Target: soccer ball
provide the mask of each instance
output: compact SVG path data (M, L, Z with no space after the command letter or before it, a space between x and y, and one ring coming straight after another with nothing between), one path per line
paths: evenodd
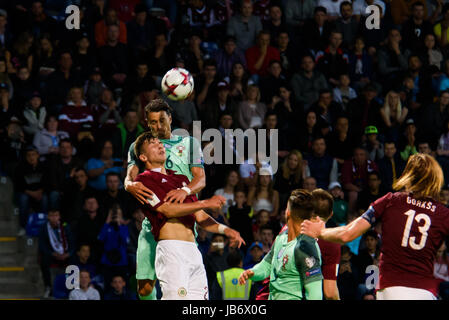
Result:
M167 97L172 100L177 101L183 100L189 97L193 90L194 86L194 82L193 78L190 73L186 69L180 68L173 68L166 73L162 79L161 84L162 90Z

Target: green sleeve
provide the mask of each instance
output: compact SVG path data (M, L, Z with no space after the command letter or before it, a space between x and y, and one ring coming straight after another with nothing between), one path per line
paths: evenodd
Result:
M300 236L295 247L295 263L301 279L301 283L304 285L314 282L322 280L323 278L321 270L321 261L319 249L317 247L315 239L307 236Z
M196 167L204 168L204 164L203 153L201 148L201 144L198 141L198 140L193 137L190 137L190 144L189 149L190 151L189 168Z
M127 166L128 168L132 166L137 165L136 161L137 159L137 158L134 151L135 142L133 142L130 146L128 152L127 163L128 161Z
M258 282L256 281L261 281L270 276L271 270L271 263L268 262L264 259L256 265L251 269L254 273L254 275L251 279L251 281Z
M322 283L322 279L318 281L310 282L306 284L305 285L305 294L306 300L323 300Z
M271 272L271 267L273 255L273 247L266 255L263 260L256 265L251 269L254 273L254 276L250 279L253 281L261 281L270 276Z

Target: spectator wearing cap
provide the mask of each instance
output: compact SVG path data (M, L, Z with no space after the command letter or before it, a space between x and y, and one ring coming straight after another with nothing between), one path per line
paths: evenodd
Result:
M416 146L416 126L414 120L410 117L405 123L405 127L402 138L400 142L402 146L400 150L402 151L400 153L402 160L407 161L410 156L419 152L417 151Z
M384 157L384 145L379 141L378 136L378 130L376 126L367 126L365 129L365 136L364 138L366 139L362 145L367 150L369 155L369 159L374 162L376 162L380 160L380 159Z
M108 8L105 14L104 19L100 21L95 24L95 40L97 48L107 45L109 36L109 27L113 25L117 26L118 30L117 31L117 41L123 44L127 44L127 31L126 24L122 21L120 21L117 15L117 11L113 8Z
M392 185L401 175L405 167L405 162L402 160L400 155L397 151L397 144L393 141L387 140L384 144L384 157L377 162L382 183L382 188L386 190L386 192L393 192Z
M106 83L111 89L122 88L126 79L128 71L128 49L126 45L119 41L119 26L112 24L107 27L106 43L99 48L97 57Z
M17 167L14 174L14 183L16 194L18 199L19 213L19 221L21 229L19 234L24 235L24 229L26 225L30 211L30 209L39 210L36 212L42 212L46 213L48 208L48 198L46 192L46 185L45 168L43 164L39 162L39 154L37 150L34 146L31 145L26 148L23 160L21 162Z
M304 55L301 60L301 70L293 75L290 83L292 87L295 94L295 100L298 104L302 105L306 112L314 102L318 100L320 90L328 88L328 84L326 79L322 73L315 68L315 61L313 56L309 55Z
M47 114L46 108L42 104L42 99L40 94L38 91L34 91L29 100L29 103L25 106L25 110L23 112L23 116L25 120L24 128L24 132L28 135L30 141L33 141L34 135L38 132L44 129L45 122Z
M102 79L100 68L96 67L90 71L89 78L85 83L83 88L85 93L87 103L91 108L95 105L99 104L101 99L101 95L103 91L107 88L105 84Z
M253 15L253 3L249 0L245 0L241 2L240 13L236 15L231 17L227 25L227 35L236 37L237 43L236 41L237 47L244 51L254 45L257 36L262 29L262 24L259 17Z
M377 164L369 159L367 151L361 147L356 147L353 152L353 157L345 161L341 170L341 181L344 189L347 193L348 197L349 210L349 214L353 215L356 214L356 204L359 193L367 188L368 180L368 174L374 171L378 171Z
M59 116L59 126L62 131L66 131L72 139L76 138L83 124L88 123L93 124L94 118L90 108L87 107L87 104L84 99L83 89L80 87L72 87L69 92L67 98L67 102L66 107L62 108L61 112Z
M262 30L259 33L257 37L257 41L256 45L251 47L247 49L245 54L249 71L251 75L266 76L267 74L267 70L269 65L272 60L280 61L280 55L278 49L270 45L270 32Z
M313 18L308 20L302 29L302 36L304 39L305 47L309 49L313 55L314 55L321 50L324 50L327 46L330 34L332 30L332 25L329 19L328 14L326 8L320 6L316 6L313 14Z
M84 80L88 80L94 72L99 72L96 55L93 51L94 49L92 48L88 33L82 33L79 37L75 42L76 46L73 55L73 67L76 71L80 73L80 77Z
M282 68L281 64L279 60L271 60L267 67L267 74L260 78L259 85L261 92L261 100L272 110L276 104L280 99L279 94L279 90L281 86L286 84L286 80L282 73Z
M329 222L329 226L340 226L348 224L347 218L348 212L348 203L344 200L345 196L342 188L340 183L336 181L329 183L328 192L332 195L333 199L333 208L332 210L333 214Z
M217 63L217 73L220 78L229 77L231 74L233 65L236 63L241 63L246 69L246 59L244 54L236 45L236 41L234 36L228 36L224 42L223 49L219 49L215 54L214 59Z
M247 270L251 268L262 260L262 259L264 255L262 242L256 241L251 244L248 249L244 259L243 265L243 269Z

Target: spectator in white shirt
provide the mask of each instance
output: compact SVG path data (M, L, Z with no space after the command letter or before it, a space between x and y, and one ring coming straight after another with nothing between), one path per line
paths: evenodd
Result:
M79 283L80 287L81 288L72 290L69 295L69 300L100 300L100 295L98 291L91 285L91 281L90 274L87 270L81 270L80 273L80 278Z

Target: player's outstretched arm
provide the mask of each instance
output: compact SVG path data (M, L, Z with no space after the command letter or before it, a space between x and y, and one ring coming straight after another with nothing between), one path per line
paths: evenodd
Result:
M345 226L333 228L325 228L323 221L313 222L309 220L305 220L301 225L301 233L305 234L311 237L337 243L344 244L353 240L365 233L365 232L371 228L371 224L363 217L359 217L347 225Z
M230 240L230 247L236 247L240 248L242 244L246 244L244 240L241 237L239 232L233 229L219 223L213 218L203 210L201 210L195 213L196 221L203 229L209 232L214 233L221 233L227 236Z
M139 173L138 165L130 165L127 170L127 174L124 183L124 187L127 192L131 193L133 197L134 197L142 204L146 204L148 199L152 200L152 198L154 193L140 182L136 181L135 180Z
M182 204L174 203L170 203L166 202L156 208L156 212L157 211L163 214L168 218L175 218L184 216L195 213L204 209L219 209L223 206L226 201L225 197L219 196L213 196L212 198L188 203L180 203Z

